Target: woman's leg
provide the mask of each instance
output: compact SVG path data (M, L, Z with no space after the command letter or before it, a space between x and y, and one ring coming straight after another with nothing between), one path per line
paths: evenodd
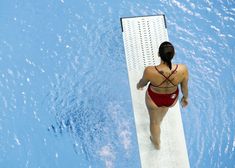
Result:
M150 126L151 140L155 146L157 148L155 149L160 149L160 134L161 132L160 125L165 115L169 108L167 107L158 107L151 99L148 94L147 92L146 94L146 104L148 109L150 120Z
M161 108L154 110L149 110L150 121L150 125L151 139L157 149L160 149L160 139L161 127L160 129L161 122L166 113L168 109L168 108L163 109Z

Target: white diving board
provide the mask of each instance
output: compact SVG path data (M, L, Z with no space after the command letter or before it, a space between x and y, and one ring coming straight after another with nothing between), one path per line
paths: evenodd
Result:
M161 150L156 150L150 140L149 121L148 112L145 103L145 97L146 87L141 91L136 89L136 85L139 81L143 74L143 69L147 66L160 64L160 60L158 56L158 48L163 41L168 41L168 36L165 17L164 15L158 15L152 16L129 17L121 18L124 45L129 81L130 87L137 134L141 164L142 168L189 168L190 166L188 157L183 128L179 105L178 101L175 106L169 109L161 125Z

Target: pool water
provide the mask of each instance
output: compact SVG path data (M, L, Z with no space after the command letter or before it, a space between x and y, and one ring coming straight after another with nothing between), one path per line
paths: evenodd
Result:
M235 61L234 57L235 49L235 1L217 1L201 0L196 3L190 0L130 1L101 1L89 0L80 2L73 0L44 0L38 1L28 0L0 1L0 130L0 167L9 168L15 167L60 168L68 167L73 168L104 168L124 167L133 168L140 167L140 161L133 114L120 23L120 17L160 14L166 14L169 37L176 49L175 63L182 63L188 66L190 73L189 89L190 105L181 111L191 168L202 168L230 168L235 167L235 115L234 111L235 103Z

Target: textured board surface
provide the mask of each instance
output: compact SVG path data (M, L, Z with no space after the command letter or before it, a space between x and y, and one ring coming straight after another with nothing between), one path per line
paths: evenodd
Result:
M161 150L156 150L149 139L150 135L149 126L149 118L145 102L145 96L146 88L142 91L136 90L136 85L142 76L144 68L147 66L159 64L160 60L157 54L159 45L164 41L168 41L166 22L164 15L158 15L154 16L145 16L135 17L121 18L121 22L127 67L128 67L128 74L131 92L133 109L134 112L136 128L142 168L186 168L190 167L188 157L183 128L179 105L178 101L175 106L168 111L161 125Z

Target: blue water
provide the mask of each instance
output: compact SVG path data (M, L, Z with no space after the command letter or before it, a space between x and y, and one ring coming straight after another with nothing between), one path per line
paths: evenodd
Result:
M63 168L68 167L75 168L110 168L119 167L135 168L140 167L140 163L126 66L119 18L125 16L131 16L161 14L166 14L169 36L176 49L175 63L183 63L188 66L190 73L189 89L190 93L190 104L188 108L181 110L191 168L202 168L233 168L235 164L235 61L234 57L235 49L235 2L231 0L223 1L201 0L196 3L190 0L130 1L102 1L89 0L85 1L65 0L42 0L38 1L28 0L0 1L0 152L0 168L21 168L25 167L34 168Z

